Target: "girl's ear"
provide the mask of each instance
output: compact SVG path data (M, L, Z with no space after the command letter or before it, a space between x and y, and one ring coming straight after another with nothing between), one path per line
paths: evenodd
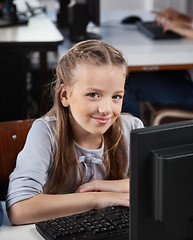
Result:
M69 105L68 92L67 87L63 84L61 84L60 99L61 102L64 107L68 107Z

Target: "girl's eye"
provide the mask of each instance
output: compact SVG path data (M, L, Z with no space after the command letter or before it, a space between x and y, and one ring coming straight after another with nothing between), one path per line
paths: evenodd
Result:
M90 92L89 97L94 98L98 98L100 96L96 93L91 93Z
M122 96L120 95L116 95L112 97L112 99L117 100L122 99Z

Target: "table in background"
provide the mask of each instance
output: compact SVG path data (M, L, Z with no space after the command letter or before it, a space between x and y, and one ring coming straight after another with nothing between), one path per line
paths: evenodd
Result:
M140 16L142 20L146 21L153 20L154 16L153 14L148 12L136 10L137 11L116 11L112 13L111 11L105 13L101 16L102 20L101 19L102 24L100 29L103 40L113 45L121 50L125 56L127 60L130 71L139 71L162 70L167 70L182 69L193 68L193 39L184 38L172 40L154 40L149 38L142 33L137 30L135 26L124 25L120 23L120 20L129 15L136 15Z
M59 43L60 45L63 41L63 36L44 12L42 12L29 18L29 21L27 25L22 25L0 28L0 82L1 96L0 100L1 104L1 110L0 121L22 119L26 118L26 76L29 66L27 59L27 54L36 51L40 53L40 61L39 66L41 82L41 85L47 81L47 52L52 51L57 52ZM29 4L38 4L37 0L31 0ZM25 1L18 1L21 6L21 8Z
M121 20L125 17L131 15L135 15L140 16L142 20L147 21L153 20L154 15L148 12L141 10L118 10L116 11L107 11L101 12L101 23L100 27L95 27L92 25L88 26L88 30L100 34L102 38L101 40L111 44L123 52L123 53L126 58L128 65L130 71L144 71L161 70L165 70L184 69L193 68L193 39L184 38L172 40L153 40L149 38L137 30L135 25L125 25L121 24ZM67 51L72 45L69 41L65 41L64 45Z

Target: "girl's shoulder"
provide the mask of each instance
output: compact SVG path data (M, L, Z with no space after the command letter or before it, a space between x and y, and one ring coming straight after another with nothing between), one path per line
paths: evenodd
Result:
M56 117L54 116L50 116L44 115L43 117L39 118L37 118L34 122L32 126L35 128L40 128L40 129L44 128L42 129L46 128L52 130L50 131L55 131L56 125Z
M128 113L122 113L120 116L121 121L122 121L123 126L124 130L126 127L129 131L130 130L138 128L143 128L144 126L143 122L138 118Z
M55 138L54 137L56 133L56 120L55 116L46 116L46 115L40 118L37 118L33 123L31 128L28 134L29 137L33 139L36 138L40 138L40 139L49 137L50 138L54 141Z

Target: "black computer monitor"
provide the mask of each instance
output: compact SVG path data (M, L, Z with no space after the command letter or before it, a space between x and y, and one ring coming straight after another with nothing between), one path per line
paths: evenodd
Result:
M88 21L89 21L93 22L96 26L100 26L100 1L98 0L87 0L88 10Z
M130 240L182 240L193 239L193 120L183 122L173 123L133 130L131 134L130 172Z
M14 5L14 0L0 0L0 27L5 27L17 25L21 25L26 24L28 23L28 19L26 17L20 16L19 16L17 12L17 8L15 4Z
M89 39L100 39L101 37L100 35L92 32L87 32L87 26L89 22L91 22L98 26L100 25L100 0L78 0L76 1L71 1L68 5L68 19L69 37L71 41L76 42Z
M3 18L8 18L10 14L10 13L12 10L13 1L11 0L0 0L0 17Z

